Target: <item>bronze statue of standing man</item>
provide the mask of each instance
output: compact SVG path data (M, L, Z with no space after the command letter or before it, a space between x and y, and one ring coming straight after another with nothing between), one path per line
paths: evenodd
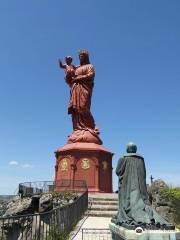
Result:
M116 173L119 178L119 206L117 215L111 220L116 224L132 230L138 228L136 227L140 227L143 229L165 229L170 230L174 229L174 226L161 217L152 207L148 196L146 182L146 170L145 166L144 159L141 155L137 154L137 146L133 143L129 143L127 146L127 153L122 157L118 161L116 169Z

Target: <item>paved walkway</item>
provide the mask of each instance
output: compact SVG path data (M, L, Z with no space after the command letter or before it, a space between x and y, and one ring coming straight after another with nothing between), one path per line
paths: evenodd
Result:
M86 216L80 221L79 221L74 231L72 233L71 231L70 240L82 240L82 228L101 229L109 229L109 224L111 221L111 217L100 217L90 216ZM88 195L89 199L93 198L102 200L111 201L116 201L118 198L118 194L114 193L89 193ZM88 235L85 239L90 239L88 236L90 237L92 235ZM103 239L111 239L110 235L108 238L100 238ZM96 239L96 237L94 236L95 238L92 239ZM98 237L97 239L99 239Z
M72 234L70 239L73 240L82 240L82 228L87 228L102 229L107 228L105 229L109 228L109 224L111 220L111 218L95 217L90 217L86 216L88 217L84 217L78 224L76 228Z

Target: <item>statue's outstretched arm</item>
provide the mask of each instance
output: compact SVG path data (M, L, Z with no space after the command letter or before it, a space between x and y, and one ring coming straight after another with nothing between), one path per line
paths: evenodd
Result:
M62 63L62 62L59 58L59 67L65 69L66 67L66 65Z

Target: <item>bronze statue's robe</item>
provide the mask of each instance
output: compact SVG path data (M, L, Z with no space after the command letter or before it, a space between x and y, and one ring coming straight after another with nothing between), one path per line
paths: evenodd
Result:
M153 229L174 229L174 227L161 217L152 207L149 200L147 191L146 180L146 171L143 157L135 153L129 153L120 158L117 165L116 172L119 178L119 205L118 214L111 221L130 229L134 229L138 226Z

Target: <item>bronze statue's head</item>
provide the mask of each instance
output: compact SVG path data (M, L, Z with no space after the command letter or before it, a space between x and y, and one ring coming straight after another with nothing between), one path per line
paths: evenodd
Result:
M134 143L130 142L129 144L128 142L127 149L127 153L136 153L137 151L137 147Z
M90 64L88 63L90 63L89 58L89 54L87 50L81 50L77 53L79 54L80 65Z

